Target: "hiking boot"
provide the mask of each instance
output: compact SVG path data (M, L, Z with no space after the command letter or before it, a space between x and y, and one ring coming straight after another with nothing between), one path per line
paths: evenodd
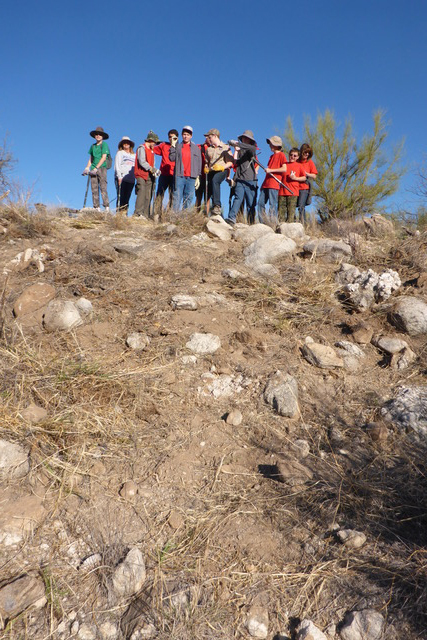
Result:
M211 216L216 215L220 215L221 217L222 213L221 206L217 205L215 205L212 210L211 212Z
M235 223L235 221L229 218L228 218L224 220L226 221L225 222L231 226L232 227L234 227Z

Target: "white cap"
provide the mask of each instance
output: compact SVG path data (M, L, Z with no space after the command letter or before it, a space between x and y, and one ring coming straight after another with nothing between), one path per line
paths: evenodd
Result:
M193 128L191 126L187 125L182 128L182 131L187 130L185 131L189 131L192 135L193 133Z

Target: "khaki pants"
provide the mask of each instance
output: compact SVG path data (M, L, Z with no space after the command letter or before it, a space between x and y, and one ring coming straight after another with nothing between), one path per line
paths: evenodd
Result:
M151 175L146 179L139 177L137 178L135 190L136 196L135 210L134 215L139 216L151 217L150 205L154 191L155 179Z
M93 208L99 208L100 204L99 195L99 189L101 192L102 200L105 208L109 207L109 200L107 188L107 171L106 167L102 167L97 170L97 174L94 176L90 176L93 204Z

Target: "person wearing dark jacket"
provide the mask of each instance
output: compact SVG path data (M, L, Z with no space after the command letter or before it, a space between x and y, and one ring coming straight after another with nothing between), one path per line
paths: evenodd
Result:
M174 210L178 211L182 200L184 210L190 207L194 198L197 179L199 182L202 168L202 156L199 146L190 141L194 132L191 126L185 126L182 130L182 142L173 141L169 151L169 159L176 164L174 174L175 181L172 204Z
M257 187L257 176L255 168L256 153L257 147L252 130L245 130L242 135L238 137L238 141L233 140L229 141L230 146L235 146L235 192L233 202L226 221L231 225L235 225L237 213L245 199L249 220L253 220L255 215L255 211Z

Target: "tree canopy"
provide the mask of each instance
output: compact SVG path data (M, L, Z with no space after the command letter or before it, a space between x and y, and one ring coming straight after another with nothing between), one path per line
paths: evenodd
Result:
M305 117L303 135L297 136L294 129L292 119L288 118L284 135L287 146L300 147L303 142L308 142L314 151L313 158L319 173L312 194L316 196L317 211L322 220L333 218L353 217L372 213L387 198L397 191L400 179L405 172L405 168L401 166L404 143L397 144L390 152L386 148L386 142L389 134L388 124L385 120L385 114L381 109L373 114L373 130L371 134L365 134L359 143L356 139L351 118L347 119L342 129L331 110L326 110L324 114L319 114L314 125L309 117Z

